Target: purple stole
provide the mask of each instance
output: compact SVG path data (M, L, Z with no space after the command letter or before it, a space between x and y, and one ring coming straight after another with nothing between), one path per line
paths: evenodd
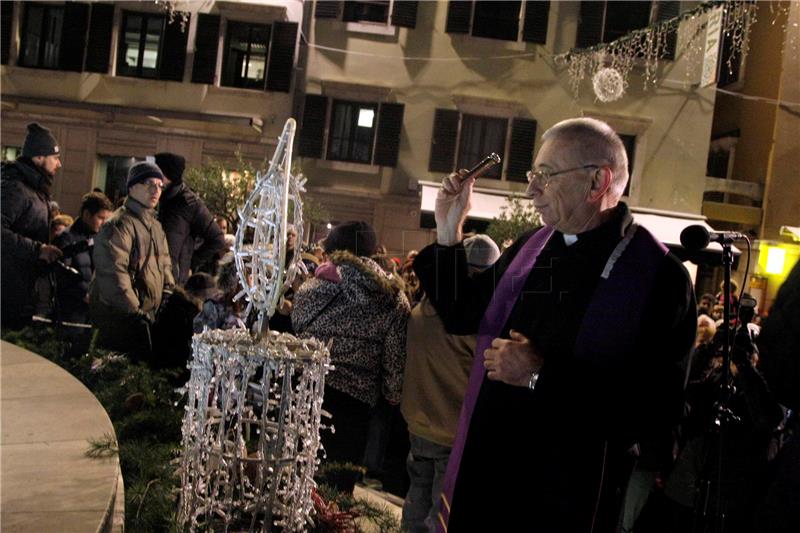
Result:
M576 342L575 357L582 360L590 359L594 362L613 361L623 357L633 345L643 310L659 264L668 252L665 246L659 242L644 228L632 223L609 258L583 319ZM459 419L458 429L447 467L441 498L437 527L438 533L447 533L451 504L472 415L485 375L483 352L490 346L493 339L501 335L529 275L539 255L556 230L552 227L544 226L523 245L501 278L479 325L474 361ZM615 309L612 314L607 309Z

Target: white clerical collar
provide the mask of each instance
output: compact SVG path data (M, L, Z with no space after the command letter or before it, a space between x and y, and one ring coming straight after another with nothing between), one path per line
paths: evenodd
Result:
M563 234L564 241L567 246L570 246L575 243L578 239L577 235L573 234L565 234L567 233Z

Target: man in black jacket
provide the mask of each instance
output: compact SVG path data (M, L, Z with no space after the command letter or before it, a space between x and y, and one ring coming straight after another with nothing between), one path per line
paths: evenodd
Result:
M28 131L20 157L15 162L3 163L0 173L3 182L0 187L2 227L2 283L2 329L19 329L30 323L35 308L34 287L36 279L42 272L41 266L51 263L61 257L61 251L49 243L49 203L51 189L55 175L61 167L59 144L49 130L36 123L32 123L27 126Z
M155 161L164 174L164 181L166 188L161 199L158 217L166 234L176 283L183 285L190 275L190 270L213 270L213 265L225 251L224 235L201 198L183 182L183 174L185 167L185 158L179 155L165 152L156 154Z
M615 530L624 492L632 468L637 443L648 440L662 443L680 414L682 381L679 363L691 348L696 328L695 304L690 279L679 261L633 219L626 205L619 201L629 177L624 144L608 125L592 118L565 120L546 131L526 189L546 226L522 235L491 268L470 279L462 243L462 225L467 215L475 177L462 172L446 177L436 201L437 243L423 249L415 259L414 268L450 334L478 334L475 359L444 484L438 526L441 531L536 531L603 532Z
M114 204L102 193L92 192L85 195L82 200L80 216L69 228L55 239L54 244L60 248L64 254L64 263L78 271L78 275L62 269L57 270L57 315L59 320L69 322L86 323L88 319L88 292L94 269L92 257L93 238L99 231L104 222L111 216Z

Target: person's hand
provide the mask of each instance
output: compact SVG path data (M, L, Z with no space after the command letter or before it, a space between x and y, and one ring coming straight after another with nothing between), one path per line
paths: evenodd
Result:
M511 330L510 335L511 339L494 338L490 347L484 351L484 366L487 371L487 377L492 380L499 381L512 385L527 387L532 372L540 370L544 360L535 350L529 339L517 331Z
M443 181L435 202L435 218L437 229L437 243L448 247L463 240L462 227L471 206L470 202L475 178L474 176L462 182L460 178L468 172L463 169L455 173L450 173Z
M39 259L43 260L45 263L49 264L61 258L63 254L61 250L57 247L52 245L46 244L42 244L40 248Z
M291 300L286 299L282 297L278 307L278 312L282 315L287 316L291 314L293 305Z

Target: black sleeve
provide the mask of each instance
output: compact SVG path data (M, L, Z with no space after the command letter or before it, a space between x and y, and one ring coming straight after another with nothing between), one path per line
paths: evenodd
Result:
M225 247L224 235L221 229L216 223L212 215L202 200L198 198L194 216L192 222L190 231L192 236L195 240L201 239L202 243L198 249L194 252L192 259L193 268L196 266L202 266L218 258L222 253Z
M444 246L434 243L423 249L414 260L413 267L423 289L430 299L442 319L448 334L467 335L476 333L482 317L490 301L497 283L519 249L532 233L524 235L505 251L493 266L474 276L469 276L465 250L462 243L451 246Z
M670 254L661 265L651 294L648 299L636 347L626 365L626 379L631 396L626 400L622 400L633 420L628 426L632 432L631 439L636 441L655 440L668 444L670 431L678 422L683 410L683 393L685 373L683 364L693 346L697 328L696 307L693 287L687 272L677 258Z
M30 210L30 200L20 191L20 187L15 181L3 179L0 185L0 218L2 222L2 245L3 253L12 255L18 260L29 264L32 268L36 265L42 243L22 235L14 230L18 221Z

